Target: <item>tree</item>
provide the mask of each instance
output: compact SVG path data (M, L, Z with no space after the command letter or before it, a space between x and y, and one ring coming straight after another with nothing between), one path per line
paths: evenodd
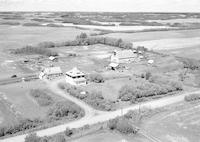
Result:
M66 128L65 133L66 136L70 137L73 133L72 129L68 128Z

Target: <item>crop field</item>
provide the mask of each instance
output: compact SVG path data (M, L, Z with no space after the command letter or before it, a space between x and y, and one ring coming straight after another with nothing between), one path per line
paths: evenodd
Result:
M197 142L200 138L199 132L200 130L200 115L199 110L200 112L200 106L199 102L195 102L197 103L182 103L177 106L170 107L167 111L156 115L151 118L145 122L144 127L147 131L158 138L163 142L173 142L177 141L184 142Z

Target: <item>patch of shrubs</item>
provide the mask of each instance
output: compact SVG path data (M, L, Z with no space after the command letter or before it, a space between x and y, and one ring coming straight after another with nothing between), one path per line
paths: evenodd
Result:
M54 48L55 47L55 43L54 42L50 42L47 41L43 42L42 42L37 45L37 47L42 48Z
M152 73L148 71L146 72L141 74L141 78L146 78L144 79L148 80L152 77Z
M130 121L127 119L123 117L121 118L116 118L112 120L109 120L107 124L108 128L111 130L116 130L124 134L136 134L138 131L138 129L132 125Z
M37 102L40 106L48 106L53 104L54 102L54 101L51 96L49 96L47 92L45 90L37 89L32 89L30 92L30 94Z
M35 134L36 133L32 133L28 135L25 137L25 142L66 142L65 136L60 134L58 134L52 137L40 137Z
M66 128L65 132L64 132L66 136L70 137L73 133L73 130L69 128Z
M74 86L72 86L65 84L59 84L59 87L64 90L68 92L71 95L85 102L98 109L109 111L112 109L112 103L104 98L101 91L94 91L82 93L80 92L84 92L81 89Z
M105 81L102 75L100 74L90 74L89 76L89 80L92 82L99 83L103 83Z
M198 94L193 94L185 96L184 100L185 98L185 101L190 102L200 100L200 95Z
M200 61L195 59L185 58L181 58L177 59L180 60L183 64L185 69L186 68L193 70L197 70L200 69Z
M71 102L67 101L61 101L63 102L58 102L53 105L49 110L47 114L48 118L51 120L59 120L64 118L75 119L73 118L78 118L82 116L83 116L84 113L80 107L79 107L75 104Z
M55 135L52 139L51 142L66 142L65 136L60 134L59 135Z
M27 135L25 138L25 142L42 142L42 138L38 137L35 133L34 133Z
M48 56L58 56L58 53L49 49L36 47L30 46L29 45L22 48L14 49L11 51L11 53L16 54L31 54L29 55L34 54L38 54Z
M123 101L132 101L130 102L134 103L142 98L145 98L154 96L163 95L171 92L178 91L182 90L182 85L176 82L171 82L167 84L157 84L146 81L143 82L136 83L133 85L126 85L122 87L119 91L119 99L121 99Z
M43 122L42 120L36 119L31 120L29 119L23 119L21 120L17 123L12 125L4 126L0 127L0 137L7 136L5 135L10 135L23 131L35 128L42 124Z

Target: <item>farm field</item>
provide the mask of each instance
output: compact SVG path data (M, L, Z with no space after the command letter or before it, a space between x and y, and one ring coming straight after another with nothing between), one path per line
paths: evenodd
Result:
M160 31L148 32L132 33L114 33L106 34L106 36L116 38L122 38L124 40L131 42L147 41L154 40L171 39L188 38L192 38L199 37L200 35L200 30L198 29L194 30L183 30L167 31Z
M70 27L69 28L55 27L32 27L14 26L0 26L0 34L1 32L0 39L1 48L0 50L12 49L19 48L26 45L34 44L38 44L39 42L46 41L54 41L52 42L61 41L65 41L74 39L74 38L82 32L90 33L94 31L90 30L82 30Z
M144 129L146 130L152 135L158 138L163 142L173 142L177 141L184 142L197 142L200 138L199 132L200 130L200 118L199 120L200 116L199 110L200 106L199 102L195 102L197 103L182 103L176 106L172 106L167 109L167 111L158 114L154 116L145 122L144 123Z
M149 49L150 50L157 50L155 51L162 50L171 50L183 48L188 48L192 49L191 48L196 46L200 46L200 37L194 37L192 38L173 38L165 39L153 40L137 42L133 42L134 46L143 46Z

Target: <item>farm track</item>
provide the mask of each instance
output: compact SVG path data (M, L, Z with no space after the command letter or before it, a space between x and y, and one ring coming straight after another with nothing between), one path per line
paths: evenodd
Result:
M126 114L128 111L133 110L137 110L143 107L153 109L162 107L176 103L183 101L185 96L191 94L196 93L200 93L200 90L192 92L188 92L180 94L175 96L171 96L155 100L150 101L127 107L128 108L123 108L123 112L121 109L115 111L109 112L101 112L96 110L92 108L88 105L81 101L67 94L58 88L58 84L63 80L57 80L59 81L51 82L46 82L49 84L49 88L55 93L58 95L62 96L67 99L75 103L81 107L85 110L85 116L82 118L69 123L60 125L45 129L37 131L36 130L36 134L39 136L49 136L65 131L66 127L73 128L79 128L85 125L90 125L95 124L100 122L104 122L122 115ZM22 135L16 136L0 140L0 142L23 142L25 137L26 137L26 133Z

